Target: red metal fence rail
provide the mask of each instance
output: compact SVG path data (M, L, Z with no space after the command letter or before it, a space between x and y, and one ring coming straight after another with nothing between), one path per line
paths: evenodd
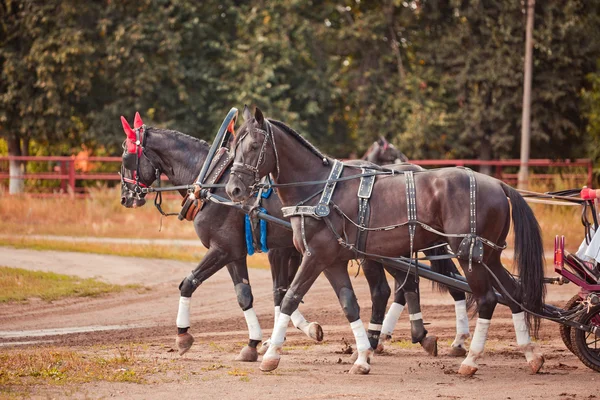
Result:
M20 179L30 179L59 181L61 193L71 193L84 192L85 188L76 186L78 181L91 181L110 182L119 181L118 171L120 167L121 157L96 157L78 158L74 156L1 156L0 161L0 185L5 185L10 177L8 170L8 161L13 160L26 162L48 163L47 172L27 172L13 178ZM590 159L563 160L537 159L530 159L529 166L538 169L545 168L549 169L548 173L537 173L530 176L531 181L553 179L559 176L573 180L579 184L586 184L591 187L593 180L593 165ZM517 159L484 161L478 160L458 159L460 160L410 160L415 164L426 167L461 166L477 167L488 166L492 167L494 176L510 184L516 184L517 172L507 173L503 169L518 167L521 161ZM86 163L93 166L102 166L106 171L106 164L114 164L114 168L110 167L113 172L104 172L92 171L81 171L76 168L76 163ZM572 172L573 167L582 171L580 172ZM561 170L560 174L554 171L555 169ZM163 174L163 179L167 178Z

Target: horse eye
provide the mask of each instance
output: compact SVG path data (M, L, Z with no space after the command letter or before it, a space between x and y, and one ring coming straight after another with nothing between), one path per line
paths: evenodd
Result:
M250 144L250 148L253 150L258 150L260 146L261 145L257 142L253 142Z

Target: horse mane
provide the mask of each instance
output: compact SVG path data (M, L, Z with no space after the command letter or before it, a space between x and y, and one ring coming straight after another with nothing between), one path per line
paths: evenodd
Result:
M148 127L148 131L155 131L166 134L170 136L174 136L185 141L197 143L204 147L210 147L210 144L204 140L197 138L175 130L165 129L160 128L156 127Z
M325 163L329 164L329 157L324 154L313 145L305 138L300 134L285 124L283 122L271 119L268 119L268 121L283 130L288 134L294 137L298 141L306 148L318 157Z

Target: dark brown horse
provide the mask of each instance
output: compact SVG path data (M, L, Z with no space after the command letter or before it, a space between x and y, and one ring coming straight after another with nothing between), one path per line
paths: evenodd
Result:
M378 140L373 143L361 159L379 165L383 165L404 163L409 161L408 157L405 155L391 143L389 143L382 135Z
M249 329L249 340L236 359L240 361L256 361L258 357L257 346L262 341L262 332L253 305L253 298L247 267L247 250L244 232L244 216L236 210L215 204L207 203L202 211L198 213L193 222L198 237L208 251L189 277L185 278L180 286L180 303L176 322L178 330L177 343L180 354L187 352L195 341L188 331L190 327L190 304L192 293L216 272L226 266L233 282L238 302L244 314ZM161 173L165 173L173 185L185 185L194 182L208 154L209 146L206 142L175 131L144 126L139 152L130 144L130 136L133 131L124 119L123 127L127 135L122 172L125 179L122 183L122 205L129 208L145 205L144 194L136 194L134 174L138 174L138 183L149 187ZM283 297L300 264L300 255L292 245L291 232L277 226L269 226L267 244L272 249L268 254L273 281L273 291L276 317ZM315 340L322 341L323 333L319 323L306 321L299 311L292 318L296 327ZM263 200L263 206L273 215L281 217L281 203L276 195ZM144 124L136 113L135 128L139 131ZM217 189L216 194L225 195L224 189ZM227 178L230 171L226 171L223 178Z
M524 310L539 314L543 307L544 291L543 276L544 262L540 228L530 208L518 192L496 179L461 168L449 168L411 174L383 170L376 176L371 201L370 229L364 251L374 257L411 257L413 251L426 248L441 241L446 242L454 253L459 255L459 261L478 305L479 316L469 351L459 370L460 374L473 375L478 367L476 361L482 355L497 298L494 289L510 294L515 301L510 303L517 339L533 372L537 372L543 364L543 357L534 351ZM359 168L348 166L341 173L341 181L334 187L329 177L340 164L325 156L301 136L281 122L265 119L258 108L253 118L247 107L243 113L245 121L236 138L234 164L226 189L233 201L245 201L263 176L271 174L278 187L283 206L289 206L296 248L303 253L302 263L281 305L281 314L271 337L271 344L261 363L261 370L274 370L279 364L280 352L290 316L321 272L325 273L333 287L354 333L359 355L350 372L365 374L371 370L367 360L372 351L348 273L347 261L356 257L356 249L349 240L357 235L358 198L359 180L348 178L362 174ZM511 222L511 205L515 240L515 259L520 275L517 281L502 266L500 257ZM533 320L536 328L540 321L536 316Z
M182 281L177 343L182 354L189 350L194 339L189 333L189 306L191 295L197 286L226 264L233 281L240 305L246 317L250 334L249 344L241 351L239 359L253 361L258 356L254 349L261 333L252 308L252 296L246 263L246 247L244 236L244 216L233 209L213 204L207 204L194 220L194 226L199 237L209 251L190 277ZM145 127L144 150L139 155L139 183L149 187L156 178L156 170L164 171L171 183L176 185L193 183L206 157L209 145L205 142L176 131ZM372 314L369 329L369 339L373 347L384 348L379 342L382 325L385 330L381 338L389 338L399 316L399 309L407 305L410 314L412 342L421 344L428 353L437 355L437 340L435 336L427 336L421 315L418 287L413 280L406 281L405 287L395 293L395 302L384 322L385 309L390 294L390 290L382 264L366 259L363 270L369 284L372 298ZM292 233L276 226L269 225L267 241L270 249L268 253L273 280L275 311L275 320L279 312L279 305L300 263L300 255L293 246ZM124 151L123 175L125 179L122 186L122 204L126 207L138 207L145 204L145 195L136 193L133 175L138 168L136 150L132 148ZM292 317L293 323L310 337L317 339L322 337L321 327L316 323L308 323L297 311ZM452 345L450 355L462 355L464 339L468 334L468 322L465 308L462 326L457 321L457 339ZM261 204L270 215L281 217L281 203L275 193ZM396 270L388 270L396 279L397 288L405 279L405 274ZM441 272L453 272L451 262L449 267L441 261L433 264ZM136 116L134 127L140 128L143 122ZM124 120L124 129L126 133L131 129ZM214 258L215 249L223 260ZM216 194L224 194L224 189L217 189ZM261 348L264 352L268 346L268 341ZM194 278L198 281L196 285L191 284ZM419 168L408 165L404 168ZM230 173L227 168L224 178ZM464 330L466 320L466 336Z

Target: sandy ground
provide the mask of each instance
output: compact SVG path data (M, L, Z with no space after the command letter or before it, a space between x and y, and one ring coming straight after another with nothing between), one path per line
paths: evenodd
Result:
M530 375L523 356L516 347L509 309L499 305L493 320L485 356L475 377L466 379L454 374L462 360L446 355L454 335L454 311L451 296L431 291L423 282L423 312L430 334L438 335L440 354L437 358L427 356L419 346L408 344L409 326L407 315L402 316L393 337L399 341L388 346L386 353L372 358L372 373L367 376L351 376L346 373L350 368L349 355L340 353L345 341L353 342L352 333L326 280L320 277L300 306L307 319L319 321L325 330L325 342L316 344L298 331L289 328L285 350L279 369L272 373L260 373L257 363L240 363L233 360L248 337L245 321L236 301L233 286L226 271L220 271L197 290L192 300L192 334L197 338L194 347L183 358L173 352L178 295L177 284L195 267L192 263L46 251L19 250L0 247L0 264L10 266L100 278L113 283L139 283L151 289L142 293L130 292L97 298L72 299L48 303L33 301L28 304L0 305L0 351L15 346L65 345L82 352L94 351L98 344L108 347L134 343L140 355L174 367L148 377L148 384L98 382L66 386L37 386L30 389L34 397L48 398L223 399L283 398L288 399L427 399L431 398L516 399L583 399L600 397L600 375L586 367L563 346L555 324L544 321L539 342L547 360L541 374ZM257 310L265 338L270 334L273 317L270 272L265 270L250 270L250 277ZM362 310L362 320L368 323L371 303L367 285L362 276L353 279ZM561 305L576 292L575 286L549 287L548 302ZM215 364L223 367L213 370Z

